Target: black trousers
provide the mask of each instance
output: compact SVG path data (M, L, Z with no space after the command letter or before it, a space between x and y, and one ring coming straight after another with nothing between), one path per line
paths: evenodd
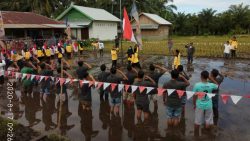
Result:
M117 60L112 60L112 67L115 67L116 69L117 65Z
M234 58L236 57L236 50L231 50L231 57Z

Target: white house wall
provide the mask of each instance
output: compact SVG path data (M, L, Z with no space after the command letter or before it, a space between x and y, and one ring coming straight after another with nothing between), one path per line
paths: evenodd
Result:
M115 39L115 36L117 36L117 23L115 22L107 22L99 21L95 21L91 24L93 25L89 28L89 37L92 38L97 38L101 40L111 40Z

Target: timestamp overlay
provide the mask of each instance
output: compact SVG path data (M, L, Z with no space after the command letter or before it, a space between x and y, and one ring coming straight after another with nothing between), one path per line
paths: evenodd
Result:
M13 141L14 139L14 119L13 108L12 110L13 106L13 95L14 91L13 84L12 82L8 82L7 85L6 90L7 88L7 101L8 99L7 106L7 117L9 120L7 123L6 127L8 132L7 133L6 138L7 136L6 140L9 141Z

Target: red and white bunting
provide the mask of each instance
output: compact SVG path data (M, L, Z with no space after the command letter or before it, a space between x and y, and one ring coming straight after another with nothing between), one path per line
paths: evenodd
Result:
M152 87L146 87L147 91L146 93L148 94L149 93L155 88Z
M111 83L111 91L112 93L115 89L117 85L116 83Z
M174 89L167 89L168 95L169 96L176 90Z
M103 82L98 82L97 89L99 89L103 86Z
M130 87L130 85L125 85L125 91L128 92L128 90Z
M119 84L118 87L118 92L121 92L124 88L124 84Z
M16 75L16 79L19 79L21 75L22 74L17 72Z
M66 79L65 84L69 83L71 79L67 78Z
M134 93L138 88L138 86L131 86L131 93Z
M192 96L196 93L191 91L186 91L187 99L188 100L192 97L194 97Z
M45 79L46 82L48 80L49 76L45 76L44 80Z
M28 75L25 73L22 74L22 79L20 80L26 79L24 78Z
M98 82L95 82L95 88L97 88L98 84Z
M215 94L209 93L207 93L207 95L210 99L215 96Z
M32 74L27 74L27 79L30 79L31 75Z
M50 77L52 81L55 81L55 77L51 77L53 76Z
M222 100L224 104L226 104L229 98L229 95L225 94L221 94Z
M83 80L79 80L80 87L84 86L83 85Z
M59 78L60 86L62 86L65 82L66 81L65 78Z
M44 76L40 76L40 81L38 82L40 82L46 77Z
M158 96L162 96L163 94L166 90L166 89L161 88L157 88L158 94Z
M109 88L110 84L111 83L104 83L103 86L103 90L106 90L108 86Z
M176 90L179 97L180 98L184 95L185 91L181 90Z
M147 88L143 86L139 86L139 90L141 94L142 92Z
M202 99L205 95L207 93L201 92L196 92L196 94L198 97L198 99Z
M73 84L74 80L74 79L71 78L70 80L70 84Z
M241 100L242 96L235 96L231 95L231 98L234 104L236 104Z
M31 82L35 77L37 75L31 75Z
M40 75L36 75L36 80L39 81L40 77Z
M89 81L89 87L91 87L96 83L94 81Z

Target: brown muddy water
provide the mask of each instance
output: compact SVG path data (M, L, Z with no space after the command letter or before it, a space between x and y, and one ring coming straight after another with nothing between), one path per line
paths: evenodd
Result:
M69 99L67 103L63 104L61 124L61 134L73 141L159 141L189 141L193 140L216 141L246 141L250 140L250 131L248 130L250 126L250 99L244 98L239 101L235 106L229 97L228 104L223 104L221 98L219 104L219 117L218 126L213 134L201 134L199 138L194 138L194 112L191 99L187 101L185 118L181 122L180 129L172 132L167 131L166 118L166 109L162 101L162 97L158 97L158 110L154 110L152 100L150 106L150 123L146 126L138 124L135 117L136 107L127 108L123 106L120 107L120 117L114 117L109 115L109 110L110 106L108 101L100 103L98 91L94 89L92 91L92 110L88 112L81 110L76 92L71 85L67 90ZM192 66L187 66L185 58L183 58L182 63L189 74L192 75L191 84L186 90L192 90L193 85L199 81L200 71L205 70L211 71L214 68L218 69L226 76L221 86L220 93L239 95L243 96L250 93L250 64L249 60L233 60L226 61L222 59L218 59L196 58ZM56 109L57 105L55 95L50 95L45 101L39 97L39 86L33 87L33 91L32 95L24 96L21 97L20 87L20 83L17 83L14 111L16 121L22 124L42 133L47 130L52 131L57 121L57 113ZM164 64L167 68L170 61L171 63L171 58L159 56L142 56L141 61L142 66L147 69L150 63ZM99 64L106 63L109 67L110 63L110 57L106 53L104 58L95 58L92 56L85 56L85 60L93 65L93 69L89 71L92 74L97 75L99 71ZM159 80L160 85L169 80L169 76L166 72ZM6 101L4 97L1 98L1 109L6 109ZM4 87L0 95L6 92ZM23 137L17 140L24 141Z

